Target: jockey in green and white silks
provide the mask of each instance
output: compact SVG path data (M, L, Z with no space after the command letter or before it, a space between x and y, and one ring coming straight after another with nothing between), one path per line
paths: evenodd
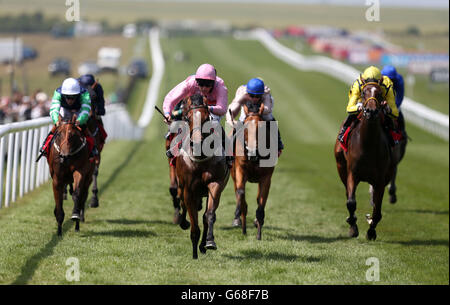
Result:
M77 120L80 125L85 125L88 121L91 108L91 102L89 93L86 89L82 88L77 80L73 78L68 78L63 82L62 86L56 89L53 96L50 111L51 120L56 124L59 119L59 115L61 115L62 119L70 119L73 114L77 114Z
M88 128L87 125L91 109L91 102L89 92L85 89L81 87L79 81L74 78L66 78L61 87L57 88L54 93L50 109L50 117L55 125L50 132L40 150L42 155L47 155L47 150L59 124L59 119L66 120L70 120L75 113L77 117L76 124L80 126L89 142L93 144L90 157L94 158L98 158L98 152L97 145Z

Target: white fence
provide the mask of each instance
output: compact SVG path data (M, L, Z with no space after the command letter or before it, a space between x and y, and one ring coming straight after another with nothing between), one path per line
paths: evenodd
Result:
M273 55L299 70L310 71L315 71L324 73L350 85L359 75L360 71L348 65L336 60L323 56L304 56L281 44L267 31L263 29L257 29L249 32L238 32L234 34L237 39L256 39L262 43ZM449 137L449 116L433 110L419 103L414 101L407 97L405 97L402 104L401 109L405 116L406 120L448 141Z
M20 197L47 181L50 177L49 170L46 158L41 158L39 162L35 162L38 155L39 149L53 125L52 120L48 117L26 121L1 125L0 126L0 208L3 206L8 207L10 203L16 201L18 195ZM106 108L106 114L103 118L104 125L108 135L107 141L115 139L140 139L142 136L142 129L136 126L129 117L128 113L123 105L108 105Z

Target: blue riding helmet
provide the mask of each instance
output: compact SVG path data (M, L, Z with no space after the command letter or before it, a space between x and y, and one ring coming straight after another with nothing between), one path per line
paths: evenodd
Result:
M264 90L265 86L263 81L261 79L257 78L253 78L249 80L247 84L247 93L252 94L260 95L264 94Z
M396 80L398 74L394 66L389 65L385 65L387 66L384 66L381 72L381 74L386 76L390 78L392 80Z
M95 83L95 79L93 75L91 74L85 74L87 75L83 75L78 79L81 85L82 86L86 88L86 87L91 86Z

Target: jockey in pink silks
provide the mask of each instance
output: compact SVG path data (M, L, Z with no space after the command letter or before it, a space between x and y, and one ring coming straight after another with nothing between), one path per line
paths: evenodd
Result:
M178 103L184 99L195 94L200 94L206 97L210 113L212 114L213 119L220 120L222 116L226 113L228 105L228 90L223 81L220 77L216 76L216 70L211 64L202 64L197 70L195 75L192 75L172 89L165 97L163 105L163 110L166 118L170 119L173 110Z
M223 80L216 75L216 69L211 65L206 63L199 66L195 75L189 76L170 91L166 96L163 103L163 108L164 114L169 122L174 117L180 116L182 110L174 111L174 108L182 101L186 98L195 94L200 94L206 97L211 119L220 122L221 119L226 113L228 105L228 90ZM169 149L166 154L171 158L172 154Z

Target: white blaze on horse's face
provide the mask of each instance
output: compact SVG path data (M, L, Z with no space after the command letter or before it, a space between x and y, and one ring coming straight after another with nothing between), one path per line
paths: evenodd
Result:
M256 155L257 147L257 127L258 129L257 121L251 120L245 124L247 124L247 136L248 134L247 143L247 148L249 152L249 155Z

